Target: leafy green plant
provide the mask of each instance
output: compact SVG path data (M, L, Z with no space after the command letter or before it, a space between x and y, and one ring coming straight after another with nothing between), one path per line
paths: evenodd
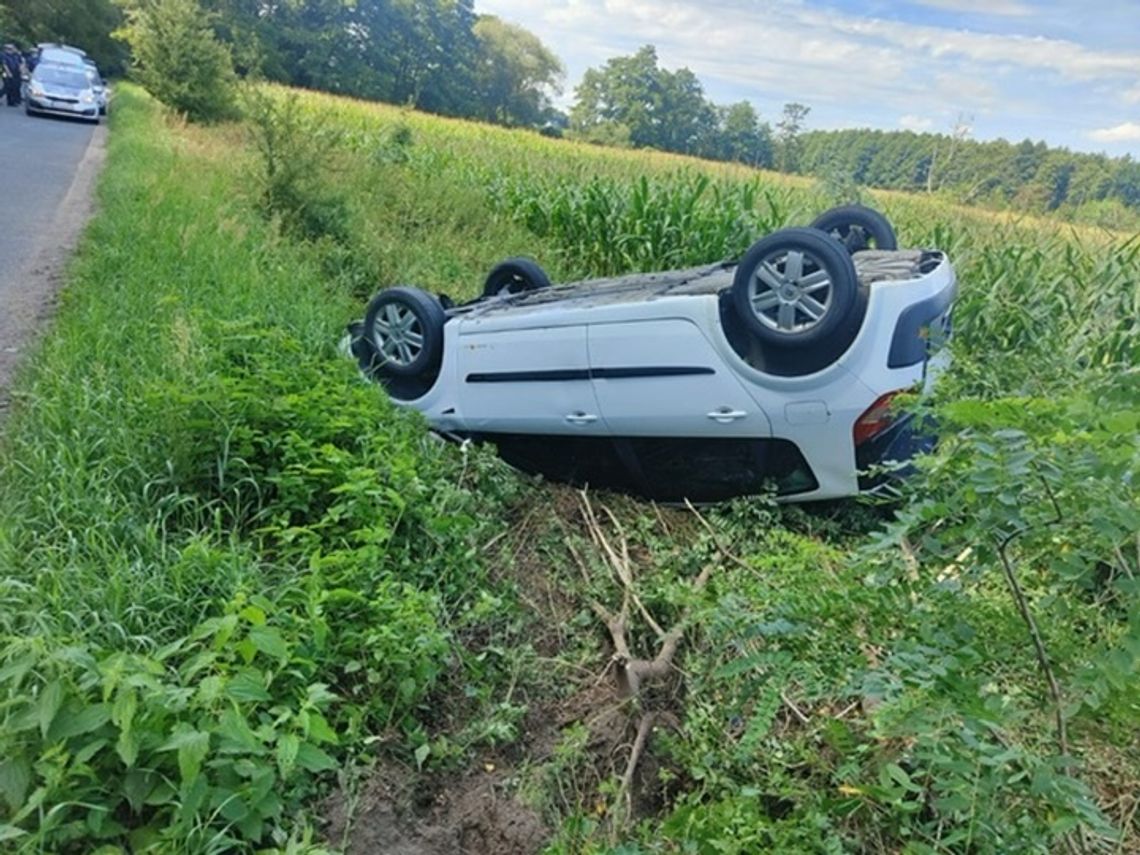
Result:
M118 35L131 46L133 76L161 101L192 120L208 122L235 117L235 78L229 49L217 40L211 28L211 17L196 0L120 0L127 21Z
M243 92L245 112L260 161L261 204L268 215L280 217L287 232L308 239L327 237L343 242L348 239L348 213L344 197L329 190L324 179L329 169L329 157L338 142L336 129L316 122L300 110L295 95L276 97L259 88L248 87Z
M260 840L269 828L287 829L290 814L313 789L313 776L338 767L325 749L339 741L324 715L336 697L315 678L313 659L301 651L310 644L275 625L273 604L256 596L245 605L239 599L224 616L208 620L183 639L146 654L101 651L85 645L58 647L41 638L9 643L3 653L0 689L5 700L0 751L3 755L2 794L9 813L1 834L25 847L57 849L82 841L128 840L137 852L183 845L201 851L221 851L243 840Z

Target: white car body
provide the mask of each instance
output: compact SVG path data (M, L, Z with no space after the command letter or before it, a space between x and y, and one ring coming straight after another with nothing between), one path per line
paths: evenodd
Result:
M889 394L929 386L949 351L934 352L949 333L949 317L956 290L954 269L943 254L912 251L857 252L853 258L866 298L866 312L853 338L836 357L821 365L785 358L777 371L767 366L762 352L737 333L734 347L723 299L732 285L735 265L721 264L691 270L584 282L483 299L448 310L438 373L427 388L386 383L396 403L421 411L434 429L446 435L495 441L510 461L504 445L530 437L537 453L547 444L553 454L591 454L588 437L626 442L625 454L707 455L708 478L735 479L734 467L749 467L754 443L761 462L774 454L799 461L782 474L781 498L802 501L850 496L868 488L854 438L857 422ZM751 477L724 490L695 488L697 500L753 492ZM682 487L671 497L669 487L631 490L667 500L691 493ZM724 460L706 449L725 448Z

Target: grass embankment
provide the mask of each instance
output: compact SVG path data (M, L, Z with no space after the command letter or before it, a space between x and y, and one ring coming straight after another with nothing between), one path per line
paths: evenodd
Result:
M483 452L435 443L415 416L392 409L334 350L341 328L378 284L409 282L470 297L493 262L510 254L535 254L557 279L702 261L740 252L758 232L810 218L828 204L819 189L665 156L610 152L305 93L294 119L319 145L320 185L303 176L276 196L278 221L263 218L261 163L241 126L204 130L169 121L139 92L125 86L117 106L99 217L82 247L53 332L21 381L1 464L0 840L22 851L88 851L104 843L141 851L224 851L261 845L299 851L313 844L317 817L332 817L331 846L386 848L584 851L1011 851L1136 846L1138 688L1136 445L1140 244L943 211L923 199L884 198L905 243L950 250L963 280L954 371L944 385L941 450L913 483L915 494L890 526L855 506L810 513L755 499L694 516L596 495L590 513L572 491L526 482ZM687 627L675 674L632 704L620 704L604 674L610 641L592 604L616 611L625 595L613 565L625 543L635 599L629 643L646 656L660 643L646 616ZM1014 591L1031 611L1061 695L1068 757L1061 757L1051 697ZM629 746L646 715L659 726L628 777Z

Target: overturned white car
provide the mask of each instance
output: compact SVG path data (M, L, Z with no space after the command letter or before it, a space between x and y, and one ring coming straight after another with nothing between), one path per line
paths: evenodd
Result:
M619 490L665 501L714 501L773 488L783 499L800 501L850 496L877 485L867 468L889 460L905 460L927 441L889 405L894 394L929 386L945 358L956 280L950 261L938 250L897 250L891 225L880 214L859 205L830 210L807 228L786 228L761 239L739 260L685 270L552 285L535 261L510 258L490 272L481 298L459 306L410 286L386 289L371 300L364 321L350 325L351 349L362 369L380 382L395 401L423 412L431 426L445 436L493 442L511 465L557 480Z

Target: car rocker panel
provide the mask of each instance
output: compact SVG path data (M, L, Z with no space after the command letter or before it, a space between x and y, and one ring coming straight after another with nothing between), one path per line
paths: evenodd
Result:
M400 363L431 330L433 308L417 323L372 307L364 325L355 325L351 346L363 369L386 386L395 403L421 411L434 429L447 436L494 441L509 463L559 479L617 488L658 499L711 501L760 490L773 480L782 499L799 501L850 496L876 486L860 471L901 449L910 454L912 425L890 412L889 398L898 391L930 388L949 357L950 314L957 287L952 266L941 252L895 251L888 223L869 209L847 207L837 227L823 215L820 229L788 229L758 241L740 263L553 286L533 261L512 258L491 273L484 298L438 312L440 348L430 369L411 381ZM838 304L848 307L845 318L827 316Z

